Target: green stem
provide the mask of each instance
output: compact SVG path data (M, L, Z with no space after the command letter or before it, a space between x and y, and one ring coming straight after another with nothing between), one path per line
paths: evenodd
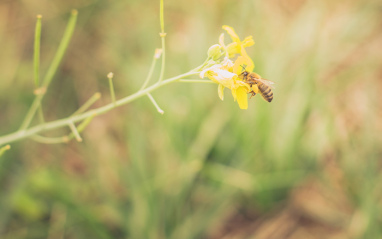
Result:
M164 114L164 112L159 106L156 102L152 95L149 93L147 93L147 95L148 97L156 108L157 110L160 114Z
M179 80L178 82L191 83L209 83L209 84L211 83L216 84L216 83L210 80L206 80L192 79L181 79L183 80Z
M44 78L43 82L43 86L47 87L50 83L53 78L54 74L55 74L60 63L65 53L70 41L74 31L77 19L77 14L78 14L77 10L72 10L70 19L69 20L62 39L56 53L48 70Z
M164 11L163 0L160 0L160 18L161 32L160 34L162 46L162 62L161 66L160 75L158 82L160 82L162 81L164 77L165 65L165 40L166 34L164 30Z
M45 94L40 94L36 96L25 118L24 119L23 123L21 124L20 131L25 130L30 124L35 114L35 113L39 107L42 99L44 95Z
M44 123L45 121L44 115L42 109L42 107L39 107L38 112L39 113L40 123Z
M143 96L145 96L149 93L163 86L181 79L184 78L199 74L199 72L190 71L181 75L164 80L153 85L143 90L137 92L131 95L116 101L116 104L111 103L107 105L94 109L85 112L81 114L70 116L66 118L38 125L22 131L18 131L4 136L0 137L0 145L3 145L12 142L27 138L39 133L50 130L70 125L71 123L75 123L83 120L94 115L98 115L103 114L117 107L124 105L133 101Z
M11 148L10 145L6 145L0 148L0 158L5 152L5 151L9 150Z
M77 115L84 112L91 106L99 99L100 99L101 95L99 92L97 92L76 111L71 115Z
M164 5L163 0L160 0L160 18L161 32L164 33Z
M34 54L34 77L35 87L38 88L40 83L39 82L39 76L40 58L40 49L41 31L41 20L42 16L41 15L37 15L37 20L35 29Z
M150 67L149 72L146 79L144 83L140 89L141 90L142 90L146 87L152 76L153 72L155 68L156 63L158 59L155 55L157 54L155 54L153 58L153 60Z
M62 39L56 53L48 70L43 80L42 85L45 89L47 89L63 57L69 43L75 27L77 16L77 10L72 10L70 18ZM35 114L37 110L40 106L42 100L45 94L38 94L35 98L23 122L20 127L20 131L27 129L33 119Z
M158 81L159 82L161 82L163 80L165 68L165 33L162 34L164 35L161 34L162 50L163 51L162 54L162 60L160 73L160 77Z
M113 74L109 74L108 77L110 92L112 100L113 105L114 104L116 103L116 99L115 94L113 82Z
M32 134L31 139L41 143L48 144L53 144L66 143L68 142L75 137L73 132L68 135L63 136L59 137L47 137L39 135L33 135ZM93 115L83 120L79 126L78 124L77 130L80 134L91 121L95 116L96 115Z
M76 127L72 121L71 123L70 121L69 126L74 136L78 142L82 142L82 139Z

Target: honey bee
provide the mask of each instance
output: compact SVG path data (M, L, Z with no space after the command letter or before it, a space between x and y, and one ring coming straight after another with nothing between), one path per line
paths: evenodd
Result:
M267 102L271 102L273 99L273 93L271 89L272 88L273 88L272 84L274 84L274 82L264 79L263 79L257 74L253 72L249 72L244 70L238 77L249 84L252 91L250 92L251 96L251 97L255 96L258 91Z

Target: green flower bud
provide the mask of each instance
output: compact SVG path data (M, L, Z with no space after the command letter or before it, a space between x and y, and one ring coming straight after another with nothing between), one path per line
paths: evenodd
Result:
M213 59L214 60L218 60L222 55L222 50L221 52L222 47L218 44L216 44L212 46L208 49L208 57Z

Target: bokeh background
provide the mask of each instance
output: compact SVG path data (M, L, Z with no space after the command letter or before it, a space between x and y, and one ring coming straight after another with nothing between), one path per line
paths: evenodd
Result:
M318 1L308 0L221 0L197 0L193 1L165 1L165 24L167 53L165 78L181 74L201 64L210 45L216 44L225 24L234 27L241 38L252 34L256 44L247 51L256 64L255 72L276 83L273 102L269 104L257 96L251 99L248 110L240 110L227 90L225 101L220 101L215 84L173 83L152 93L165 114L160 116L148 98L142 98L94 119L82 135L84 142L52 145L41 144L28 139L10 144L13 148L0 158L0 238L8 239L27 238L71 239L94 238L149 238L168 239L203 238L207 239L228 238L305 238L382 238L382 107L382 2L375 0ZM121 98L137 91L146 77L155 49L160 47L159 1L139 0L71 0L67 1L33 0L0 0L0 136L17 131L33 99L33 43L36 14L42 14L41 75L46 72L63 34L71 9L77 9L79 13L76 29L66 54L43 102L45 116L48 121L68 116L96 92L102 92L102 98L93 107L98 107L111 102L106 74L113 71L117 98ZM60 136L70 131L57 130L45 135ZM159 63L152 79L158 79Z

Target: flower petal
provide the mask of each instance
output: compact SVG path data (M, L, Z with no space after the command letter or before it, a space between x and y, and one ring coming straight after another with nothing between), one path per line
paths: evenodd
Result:
M209 69L204 69L204 70L200 72L199 76L200 78L204 78L205 76L205 75Z
M247 69L248 65L246 64L250 63L246 57L240 56L236 59L236 60L233 67L233 73L237 73L235 74L240 75L244 70L247 71L249 70Z
M222 65L220 64L216 64L212 66L208 68L207 68L200 72L199 76L201 77L199 78L203 78L207 76L212 74L212 73L218 69L221 69L222 67Z
M244 47L242 47L241 50L241 56L243 56L245 58L246 70L250 72L252 72L254 68L254 64L252 60L248 55L246 52Z
M240 87L236 89L236 93L237 99L240 109L247 109L248 107L248 101L246 89L245 87Z
M224 70L216 70L217 76L209 77L212 80L225 86L226 87L231 89L235 79L237 78L237 75L228 71Z
M223 100L224 100L224 89L225 87L221 84L219 84L218 87L218 94L220 99Z
M242 44L244 47L248 47L251 46L255 44L254 39L253 41L252 36L250 36L246 37L242 42Z
M228 44L226 48L226 52L227 52L229 58L233 58L236 54L241 54L241 45L237 42L233 42L229 44Z
M221 64L222 65L222 69L229 71L229 72L233 72L233 70L234 62L227 57L226 56Z
M236 77L237 79L237 74L235 74L226 70L220 69L213 69L212 67L206 70L205 70L200 74L201 78L205 77L209 77L208 78L216 83L221 84L225 87L231 89L235 82Z
M236 42L240 43L240 39L236 33L235 32L233 28L226 25L222 25L224 26L222 28L227 31L227 32L230 36L233 41Z
M225 48L224 37L224 33L222 33L219 37L219 44L223 47L221 48Z

